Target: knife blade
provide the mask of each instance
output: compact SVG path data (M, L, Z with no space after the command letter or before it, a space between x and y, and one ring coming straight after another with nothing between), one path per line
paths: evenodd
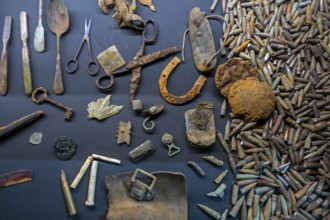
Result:
M3 48L0 61L0 93L1 95L5 95L7 94L8 80L8 51L7 53L8 47L8 43L10 39L11 34L12 18L11 16L6 16L5 19L3 33L2 42L3 40Z
M14 185L21 183L27 182L32 180L33 175L33 171L32 170L24 169L22 170L15 171L13 172L7 173L0 175L0 188L6 187Z
M23 72L24 84L25 94L29 96L31 95L32 91L32 80L30 66L29 52L27 44L28 38L28 32L27 17L27 13L24 11L23 10L20 14L20 24L21 38L23 45L22 52L22 56Z

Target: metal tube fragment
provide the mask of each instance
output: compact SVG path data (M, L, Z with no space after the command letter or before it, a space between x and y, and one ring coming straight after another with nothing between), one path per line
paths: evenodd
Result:
M93 160L90 172L90 175L88 187L87 198L85 204L85 205L89 207L92 207L96 204L94 203L95 193L96 181L98 165L98 161L94 160Z

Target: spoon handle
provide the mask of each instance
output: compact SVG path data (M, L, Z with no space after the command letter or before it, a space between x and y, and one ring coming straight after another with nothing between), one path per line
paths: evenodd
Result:
M42 26L42 12L43 4L43 0L39 0L39 12L38 21L38 25Z
M20 23L21 35L21 39L23 44L22 51L22 58L23 72L24 84L25 94L29 96L32 92L32 81L30 65L29 53L28 44L27 46L28 36L28 32L27 17L27 13L24 11L23 10L20 14Z
M60 35L57 35L57 53L56 68L55 75L54 79L53 90L55 94L60 95L64 93L64 89L61 70L60 52Z

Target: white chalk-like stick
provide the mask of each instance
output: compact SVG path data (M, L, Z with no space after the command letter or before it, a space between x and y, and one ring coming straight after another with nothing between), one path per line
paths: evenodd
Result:
M77 175L71 184L71 186L69 186L73 189L77 189L76 188L80 182L85 173L89 167L93 160L94 159L90 156L89 156L84 163L81 168Z
M90 172L90 175L88 188L87 199L85 203L86 206L90 207L94 206L95 189L96 185L96 180L98 164L98 161L94 160L93 160Z
M96 154L92 154L92 157L97 160L100 160L108 162L117 164L121 164L121 161L117 159L112 158L103 156Z

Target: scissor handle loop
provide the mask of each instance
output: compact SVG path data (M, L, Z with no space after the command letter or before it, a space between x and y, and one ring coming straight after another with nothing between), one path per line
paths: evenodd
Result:
M77 60L76 59L72 59L70 60L69 60L66 66L66 68L67 72L72 74L76 72L78 68L79 64Z
M105 74L97 78L96 83L97 89L98 87L101 91L105 92L111 90L115 83L115 80L113 75L109 74ZM108 82L107 86L103 86L101 83L102 81L106 81L104 80L109 80L109 84Z
M156 38L158 34L158 28L157 24L154 19L146 19L144 23L145 27L142 34L143 40L146 44L153 44L156 40ZM152 38L148 38L146 34L147 30L147 25L150 24L152 25L154 29L153 31L154 31L152 36L150 37Z
M99 68L98 64L94 61L90 61L88 64L88 72L91 76L95 76L97 73L99 69ZM95 68L92 67L95 66Z

